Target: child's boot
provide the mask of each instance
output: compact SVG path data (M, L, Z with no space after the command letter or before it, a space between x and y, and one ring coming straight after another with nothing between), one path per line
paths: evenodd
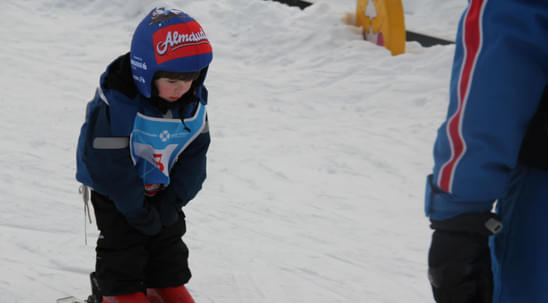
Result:
M176 287L161 288L151 289L147 289L147 294L149 298L151 303L195 303L192 297L184 285Z
M102 303L150 303L150 302L147 297L143 292L139 292L135 293L117 296L103 296L103 298Z

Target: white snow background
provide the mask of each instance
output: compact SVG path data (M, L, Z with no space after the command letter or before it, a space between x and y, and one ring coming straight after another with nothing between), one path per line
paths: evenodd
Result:
M426 274L427 253L431 232L423 212L424 179L432 167L432 144L447 107L449 76L454 46L421 47L417 42L407 42L407 53L393 58L388 51L363 40L359 29L341 23L344 15L355 11L355 0L319 0L304 10L265 0L181 0L168 3L189 13L202 24L212 44L215 55L206 81L209 91L209 113L212 141L208 157L208 179L198 196L185 209L188 231L184 238L189 248L193 278L187 286L198 303L234 303L433 302ZM95 225L87 225L88 246L84 245L84 207L75 180L75 148L86 104L93 96L100 75L112 60L128 51L133 29L151 8L166 2L142 0L2 0L0 4L0 168L0 302L52 302L68 294L86 298L89 293L88 273L94 269L94 245L98 235ZM454 40L458 20L466 2L459 0L404 0L407 28Z

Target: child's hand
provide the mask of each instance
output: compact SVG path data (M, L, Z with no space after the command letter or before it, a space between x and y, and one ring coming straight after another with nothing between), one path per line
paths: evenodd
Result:
M161 184L146 184L145 187L145 195L148 197L152 197L156 195L161 189L162 191L163 185Z

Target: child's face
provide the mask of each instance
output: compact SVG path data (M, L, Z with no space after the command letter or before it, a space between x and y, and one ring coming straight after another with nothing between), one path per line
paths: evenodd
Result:
M176 79L164 78L159 78L154 81L160 97L165 100L169 102L174 102L178 100L182 95L189 91L193 81L185 81Z

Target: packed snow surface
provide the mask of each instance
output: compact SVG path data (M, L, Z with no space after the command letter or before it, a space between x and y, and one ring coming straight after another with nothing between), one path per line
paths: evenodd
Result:
M387 50L362 40L361 31L340 21L357 6L354 0L317 0L305 10L264 0L182 0L169 3L144 0L2 0L0 6L0 52L2 92L0 96L0 167L0 303L55 302L56 298L73 295L86 298L89 292L88 273L94 270L94 246L98 233L94 224L84 225L84 209L75 178L75 147L87 102L92 98L100 75L111 60L128 51L133 29L152 7L165 4L187 12L202 24L214 48L214 57L206 83L210 92L208 105L212 142L208 156L208 178L197 198L185 208L188 231L184 238L190 249L190 264L194 275L188 287L198 303L237 303L433 302L425 272L430 232L423 210L424 183L432 165L431 152L436 130L444 117L448 100L448 85L454 45L424 48L415 42L407 42L407 53L393 58ZM465 0L403 0L407 28L453 40Z

